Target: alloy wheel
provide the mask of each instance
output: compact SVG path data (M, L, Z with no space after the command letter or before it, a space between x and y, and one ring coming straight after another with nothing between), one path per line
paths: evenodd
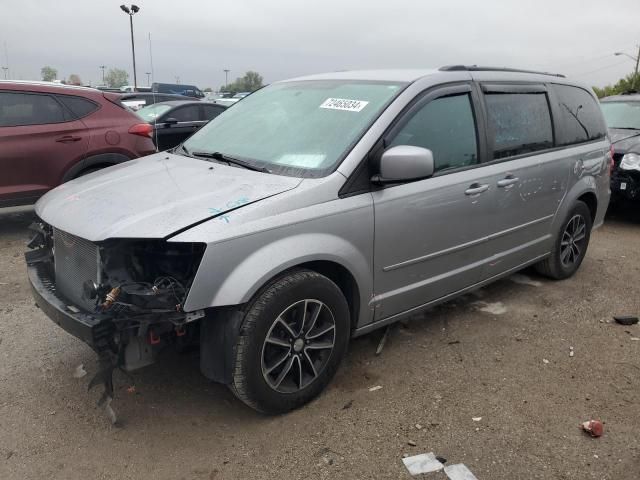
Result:
M577 214L572 217L567 224L563 233L560 246L560 258L561 262L564 267L570 267L579 261L585 249L586 237L586 222L582 215Z
M329 360L335 344L336 325L333 313L325 303L314 299L303 299L289 306L275 319L268 332L263 344L261 362L263 377L271 388L281 393L293 393L303 389L315 380L322 372Z

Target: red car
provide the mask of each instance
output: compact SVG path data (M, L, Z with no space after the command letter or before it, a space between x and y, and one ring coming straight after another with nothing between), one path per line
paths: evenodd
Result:
M32 204L47 191L69 180L96 170L155 152L155 147L152 138L152 126L144 122L120 103L121 95L83 87L77 87L40 82L0 81L0 207Z

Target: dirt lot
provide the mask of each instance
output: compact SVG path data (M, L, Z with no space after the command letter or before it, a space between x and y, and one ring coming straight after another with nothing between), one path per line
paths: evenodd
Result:
M137 479L410 478L401 461L403 455L433 451L453 463L464 462L479 479L640 479L640 326L625 327L609 322L613 314L640 314L640 214L620 210L593 236L587 259L576 277L558 284L525 272L534 285L505 280L394 329L381 356L373 355L381 332L353 341L348 358L326 393L307 407L283 417L263 417L240 404L223 386L211 384L199 374L195 355L166 354L160 363L134 374L135 394L127 391L132 381L116 374L117 397L113 404L123 422L121 429L111 426L102 411L95 406L99 388L87 395L87 381L97 368L94 354L89 348L54 325L32 304L22 256L30 215L0 216L0 479ZM592 440L577 427L580 421L600 417L605 423L605 436ZM89 374L80 380L73 377L74 369L82 363ZM434 480L446 478L440 473L424 476Z

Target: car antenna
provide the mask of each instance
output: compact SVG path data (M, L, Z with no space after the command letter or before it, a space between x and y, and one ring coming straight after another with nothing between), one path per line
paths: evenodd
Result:
M153 104L156 105L156 93L153 88L154 78L154 71L152 51L151 33L149 31L148 35L149 45L149 50L151 73L151 79ZM157 116L154 116L153 123L153 131L154 141L156 152L159 152L158 144L157 127Z

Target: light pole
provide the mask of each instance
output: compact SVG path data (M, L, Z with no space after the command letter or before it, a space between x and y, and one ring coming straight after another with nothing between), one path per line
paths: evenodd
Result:
M1 67L4 72L4 79L7 80L8 78L8 70L9 68L4 66L2 67Z
M105 83L105 71L106 65L102 65L98 67L102 70L102 85L106 84Z
M146 86L150 86L150 78L151 72L145 72L145 73L147 76L147 83L148 85Z
M228 74L230 71L229 69L225 69L223 70L225 74L225 87L229 86L228 85Z
M639 50L638 51L638 55L635 57L624 52L615 52L614 55L617 56L625 56L635 61L635 66L634 75L631 88L634 89L637 81L639 67L640 59L640 46L638 46Z
M141 9L137 6L133 4L129 7L125 5L121 5L120 9L129 16L130 20L131 42L132 49L133 67L134 87L134 91L138 90L137 89L137 78L136 74L135 53L134 39L133 28L133 20L132 22L133 15L137 13Z

